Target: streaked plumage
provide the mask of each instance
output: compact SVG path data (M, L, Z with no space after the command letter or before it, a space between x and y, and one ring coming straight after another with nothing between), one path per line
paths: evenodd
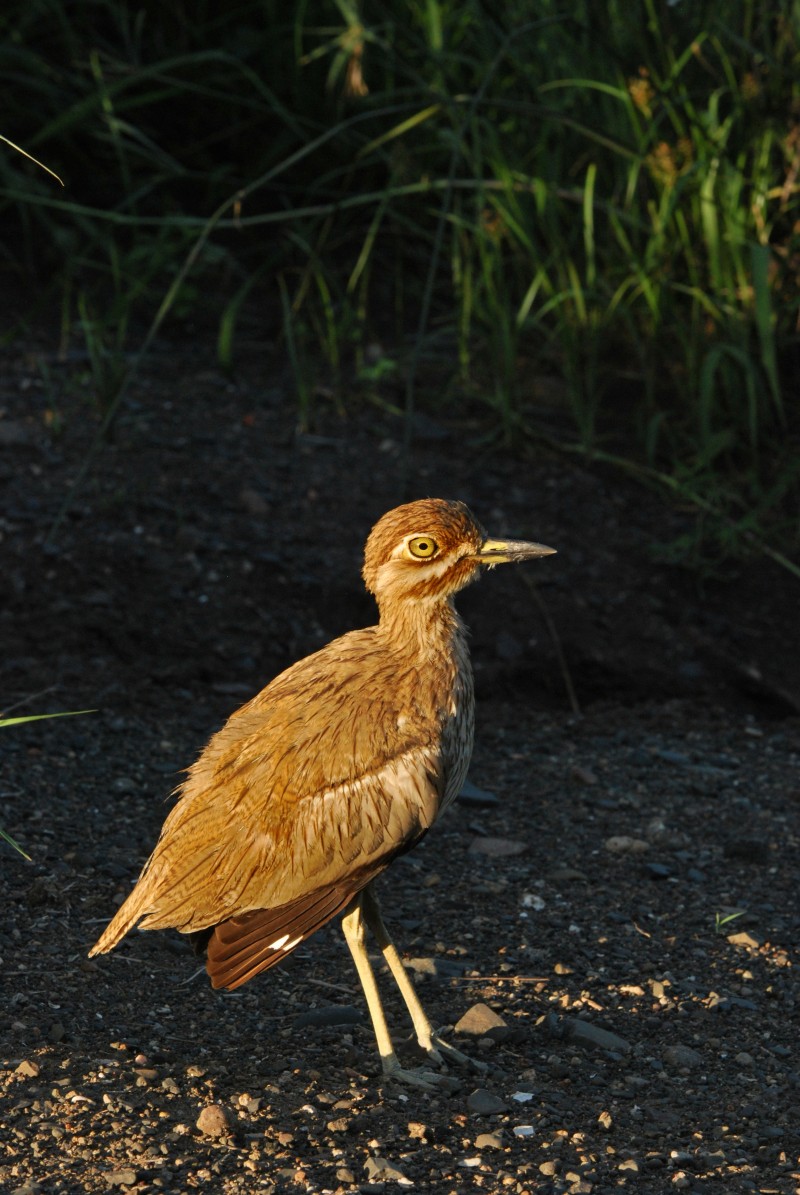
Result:
M459 791L468 767L473 737L473 685L463 626L450 597L476 576L482 565L550 553L542 546L489 540L463 504L429 499L393 509L375 525L366 545L363 579L380 606L379 625L348 633L285 671L227 721L194 763L137 884L90 953L110 951L137 922L144 929L173 928L207 938L207 968L214 987L235 988L278 961L338 913L361 914L360 893L398 855L412 848ZM386 1071L407 1079L392 1052L389 1060L367 991ZM373 897L363 911L380 938L382 926Z

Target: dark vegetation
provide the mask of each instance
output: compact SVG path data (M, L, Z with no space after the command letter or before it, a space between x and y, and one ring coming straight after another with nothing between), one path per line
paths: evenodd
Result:
M395 3L241 1L226 5L30 0L5 6L0 22L0 78L5 98L2 133L60 175L65 188L7 145L0 159L3 289L9 311L3 334L11 341L43 319L60 322L60 355L83 354L97 419L107 428L116 416L138 365L158 336L214 330L221 365L234 370L243 340L277 339L290 362L300 423L313 428L319 403L367 401L404 410L408 443L415 405L451 418L476 417L486 439L528 440L617 466L674 495L698 515L684 535L663 547L671 558L710 568L741 554L768 550L789 567L798 541L798 321L800 317L800 6L793 0L767 6L743 0L487 4L472 0ZM59 385L44 357L38 365L52 391L51 420L59 424Z

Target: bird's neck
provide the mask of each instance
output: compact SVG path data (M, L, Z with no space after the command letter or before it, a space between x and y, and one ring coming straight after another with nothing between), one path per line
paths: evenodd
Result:
M451 653L459 640L463 640L466 630L450 599L445 598L434 601L426 600L397 601L380 606L380 632L394 649L405 653L427 657L442 652Z

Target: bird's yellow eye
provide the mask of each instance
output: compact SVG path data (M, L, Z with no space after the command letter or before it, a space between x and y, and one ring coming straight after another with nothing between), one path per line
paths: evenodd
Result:
M429 559L436 555L439 549L438 543L430 536L418 536L409 540L407 546L411 555L419 559Z

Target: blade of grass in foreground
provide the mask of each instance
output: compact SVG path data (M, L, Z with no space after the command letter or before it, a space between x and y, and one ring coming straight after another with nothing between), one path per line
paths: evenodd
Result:
M47 719L73 716L95 712L94 710L83 710L79 711L68 711L52 714L22 716L10 718L0 718L0 728L19 724ZM11 835L0 828L0 839L6 842L28 861L32 861L30 857Z

